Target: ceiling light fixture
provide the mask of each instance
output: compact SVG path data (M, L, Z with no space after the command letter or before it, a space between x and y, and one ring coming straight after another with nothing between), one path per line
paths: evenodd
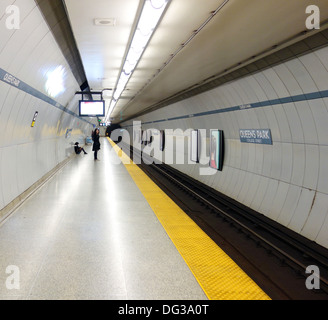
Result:
M170 0L145 0L143 8L140 17L131 42L129 50L126 56L117 86L113 96L106 119L108 119L114 109L116 104L125 88L142 55L146 47L164 12L166 7Z
M150 79L148 79L147 83L141 88L139 90L132 98L133 99L145 89L158 74L162 72L164 68L166 68L172 60L176 57L178 53L182 50L192 41L195 36L199 34L204 27L210 22L229 1L230 0L224 0L220 6L215 10L211 12L209 17L204 21L198 29L193 31L192 35L185 41L181 44L181 45L175 52L171 54L167 60L164 63Z
M113 27L116 26L116 19L114 18L97 18L95 19L94 20L94 24L97 26L109 26Z

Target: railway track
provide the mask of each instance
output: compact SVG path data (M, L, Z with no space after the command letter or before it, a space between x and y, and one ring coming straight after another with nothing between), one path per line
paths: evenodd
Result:
M272 299L305 300L328 300L328 250L260 214L190 177L165 164L147 164L143 162L138 166L153 180L231 257L265 291ZM307 280L311 284L319 283L319 288L308 289L306 285ZM306 273L308 266L316 266L319 272ZM125 145L122 149L128 154L133 155L132 147ZM148 158L146 163L151 163L152 158ZM142 155L144 160L146 155Z

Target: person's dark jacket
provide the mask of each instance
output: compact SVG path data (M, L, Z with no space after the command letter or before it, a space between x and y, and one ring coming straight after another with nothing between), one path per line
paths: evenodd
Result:
M93 145L93 147L92 151L96 151L100 149L99 135L95 134L94 134L92 138L94 142Z
M80 154L82 150L81 149L78 145L75 145L74 150L75 148L75 153L78 154Z

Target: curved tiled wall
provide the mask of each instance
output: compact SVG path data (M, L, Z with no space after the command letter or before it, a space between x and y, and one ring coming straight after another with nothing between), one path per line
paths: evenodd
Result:
M40 12L34 0L21 0L11 1L7 0L1 2L0 23L0 172L1 177L0 188L0 210L8 204L55 167L70 156L73 150L72 142L78 141L83 142L84 137L91 132L91 124L77 117L78 97L74 97L76 91L81 90ZM54 90L50 90L46 85L49 77L55 73L62 74L63 92L56 94ZM6 13L5 9L13 3L19 10L19 29L12 29L8 28L13 17L12 12ZM38 113L35 126L30 127L36 110ZM54 80L57 85L58 80Z
M200 181L229 196L285 226L328 248L328 92L328 47L325 47L237 80L142 116L135 120L141 121L143 129L152 128L161 129L207 129L207 137L202 136L203 142L207 142L207 152L203 152L200 164L183 165L173 164L174 167ZM215 171L215 175L201 175L199 168L208 162L209 129L224 129L225 145L225 154L223 172ZM240 142L239 129L267 129L271 129L273 145L245 143ZM121 124L133 136L132 120ZM188 144L184 143L186 148L176 150L188 159Z

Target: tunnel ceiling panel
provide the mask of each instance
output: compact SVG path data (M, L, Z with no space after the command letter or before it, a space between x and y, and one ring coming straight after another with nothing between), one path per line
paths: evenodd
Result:
M211 0L171 0L162 18L111 115L115 122L121 121L210 78L237 64L271 49L275 46L295 38L306 30L305 22L307 17L305 10L308 5L316 5L320 7L320 18L322 22L328 20L328 2L324 0L250 0L246 1L234 0L223 1ZM106 98L110 100L118 81L124 62L144 1L130 0L64 0L72 28L83 63L89 85L92 90L108 89Z

